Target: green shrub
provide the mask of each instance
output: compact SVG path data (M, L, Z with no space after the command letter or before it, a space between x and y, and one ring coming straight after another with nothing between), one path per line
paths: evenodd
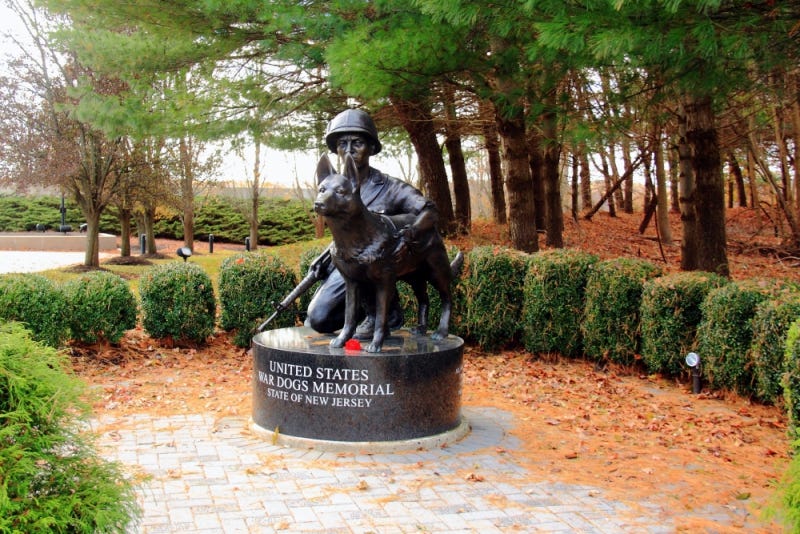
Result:
M781 502L780 513L785 522L785 533L800 534L800 454L795 454L792 458L786 470L783 474L778 487ZM793 446L796 452L800 448L798 443L794 443Z
M294 199L261 198L258 211L259 217L258 241L260 245L280 245L310 239L314 236L314 229L311 214L307 205ZM211 196L197 204L194 224L195 238L206 240L209 234L213 234L216 242L244 243L244 239L249 235L249 224L244 215L250 208L250 199L238 199L222 196ZM156 222L154 229L157 237L183 239L183 230L180 213L176 211L163 217Z
M208 275L197 264L186 262L171 262L151 268L142 276L139 287L143 316L143 327L148 334L155 338L171 338L179 342L187 341L203 343L213 332L215 322L216 304L212 284Z
M523 342L528 351L536 353L559 353L566 356L579 356L582 351L582 341L580 331L580 326L585 304L585 289L589 273L599 258L594 255L574 249L557 249L536 253L531 258L523 289L524 300L523 307Z
M44 534L54 532L88 533L125 532L138 516L134 491L118 464L103 460L95 451L89 436L82 431L89 413L82 399L86 389L76 377L65 372L69 362L53 348L35 342L18 323L0 324L0 454L0 532Z
M40 341L52 347L60 347L68 337L69 330L66 318L66 300L61 289L50 280L38 274L9 274L0 276L0 318L10 321L17 321L23 323L31 332L35 340Z
M85 343L93 343L104 340L115 344L119 342L125 331L136 327L137 305L136 300L127 282L119 276L110 272L96 271L81 276L66 283L64 289L68 309L67 318L73 340Z
M746 396L754 394L754 380L753 371L749 363L748 354L753 334L752 323L758 304L778 293L781 287L780 282L765 280L745 280L730 283L709 292L701 307L703 317L697 331L698 350L701 360L704 377L712 388L732 390Z
M221 313L221 327L226 330L237 329L233 340L234 344L241 347L250 347L251 339L260 323L275 311L274 303L278 303L298 284L295 272L276 257L258 253L243 253L226 258L221 264L219 274L219 289ZM292 308L282 312L270 323L269 328L277 328L295 325L296 309Z
M23 197L15 196L0 196L0 231L9 232L33 231L37 224L43 224L50 230L58 228L61 223L61 196L40 196L36 197L28 196ZM79 207L71 198L67 197L65 201L65 222L72 226L73 230L77 231L79 226L85 219ZM119 233L119 220L107 211L101 216L100 225L100 231L108 233Z
M514 250L486 246L475 248L466 254L464 268L459 288L455 292L452 318L453 330L486 350L492 350L513 343L518 337L521 330L521 314L523 298L523 286L527 268L528 256Z
M644 283L641 308L641 354L648 371L652 373L662 373L668 376L680 376L685 370L684 358L686 354L695 349L697 328L702 319L701 304L710 291L727 283L726 279L716 274L703 272L680 272L648 280Z
M783 391L781 381L785 371L785 356L786 338L789 328L800 316L800 294L791 290L776 298L765 301L758 305L753 320L753 334L748 357L748 365L752 365L753 372L755 379L755 395L761 402L772 403L780 399Z
M796 449L800 435L800 319L797 319L788 329L785 346L784 357L784 365L785 373L781 381L783 388L784 400L787 410L789 425L789 434Z
M661 268L644 260L625 258L599 261L589 275L585 292L586 305L582 330L585 352L592 358L598 360L608 360L625 365L630 365L637 359L640 349L640 311L643 285L647 280L661 275Z

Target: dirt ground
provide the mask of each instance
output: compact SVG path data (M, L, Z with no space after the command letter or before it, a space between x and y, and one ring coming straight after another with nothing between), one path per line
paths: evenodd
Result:
M486 354L468 346L465 352L463 403L468 406L494 406L512 413L522 448L512 453L543 479L596 486L622 498L647 497L674 503L676 510L698 509L708 503L727 504L744 501L756 516L774 505L776 483L790 460L785 418L781 407L759 405L726 392L691 394L690 385L643 374L641 370L609 367L599 371L590 362L532 355L519 349ZM203 347L178 349L151 339L141 330L130 331L119 346L74 348L74 367L96 392L95 415L151 412L160 415L200 411L248 417L251 409L252 358L248 352L230 345L227 333L219 332ZM642 216L621 214L616 220L600 213L591 221L567 222L565 237L567 246L587 249L605 258L625 255L643 257L677 271L680 253L678 244L659 246L653 226L641 236L636 229ZM733 278L765 276L800 279L796 260L773 253L779 243L763 220L745 209L732 214L733 222L729 237ZM463 247L507 242L502 230L493 225L476 223L472 237L459 243ZM722 531L719 526L678 521L681 531ZM673 238L679 243L679 221L674 221ZM774 525L763 530L775 532Z

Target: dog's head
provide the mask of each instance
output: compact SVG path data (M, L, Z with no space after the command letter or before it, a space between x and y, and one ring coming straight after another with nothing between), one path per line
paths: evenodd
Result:
M361 210L363 206L360 196L360 188L358 172L353 158L347 153L344 160L344 174L338 174L327 155L322 156L317 166L316 175L318 186L318 194L314 203L315 212L326 217L347 216Z

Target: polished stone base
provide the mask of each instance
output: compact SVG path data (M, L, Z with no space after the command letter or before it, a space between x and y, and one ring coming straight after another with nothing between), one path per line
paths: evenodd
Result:
M260 333L253 338L254 369L253 374L253 428L279 442L332 449L328 442L349 443L361 449L381 442L395 448L418 441L419 447L436 446L463 436L469 429L460 414L463 352L463 340L454 336L435 342L428 336L418 336L406 330L395 331L385 342L381 353L373 354L357 349L333 349L328 345L333 336L318 333L306 328L285 328Z

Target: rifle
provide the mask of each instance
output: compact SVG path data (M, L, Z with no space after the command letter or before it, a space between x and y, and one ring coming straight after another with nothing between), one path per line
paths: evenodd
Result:
M310 265L307 274L300 282L282 301L277 304L273 303L275 310L268 319L258 326L256 332L262 332L268 324L274 320L280 313L288 309L294 301L312 287L316 282L325 278L332 261L331 256L331 246L328 246Z

